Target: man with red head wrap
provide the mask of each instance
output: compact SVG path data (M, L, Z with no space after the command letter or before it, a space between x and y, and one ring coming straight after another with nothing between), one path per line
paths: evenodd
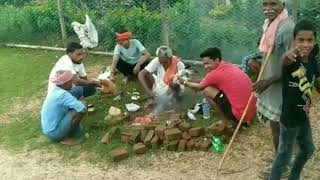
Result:
M138 74L147 64L150 57L150 54L146 49L141 43L140 41L136 39L132 39L132 33L125 29L116 33L117 39L117 45L115 46L112 66L111 69L111 74L110 79L114 81L115 70L118 69L125 77L124 82L126 83L129 75L138 75Z

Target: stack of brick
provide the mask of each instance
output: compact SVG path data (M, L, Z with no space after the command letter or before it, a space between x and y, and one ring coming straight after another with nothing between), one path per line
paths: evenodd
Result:
M163 123L146 127L135 127L129 128L127 132L121 132L121 138L122 142L126 144L131 144L133 147L133 154L143 154L147 152L147 149L157 149L161 147L169 151L180 151L178 152L196 150L203 151L207 151L210 147L211 143L210 139L210 135L204 135L206 134L203 128L199 127L191 127L190 123L178 121L173 121L169 126ZM112 154L114 161L118 161L124 159L128 156L125 149L121 149Z

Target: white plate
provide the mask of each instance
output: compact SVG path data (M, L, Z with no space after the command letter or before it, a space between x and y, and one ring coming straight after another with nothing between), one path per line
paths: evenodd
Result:
M132 103L128 104L125 104L126 108L129 112L135 112L139 110L140 108L140 106L136 104Z

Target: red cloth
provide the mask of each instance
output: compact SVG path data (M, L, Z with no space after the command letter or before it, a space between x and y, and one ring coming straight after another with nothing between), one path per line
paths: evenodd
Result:
M270 23L268 19L266 19L264 24L263 27L263 35L260 41L259 48L260 52L265 53L267 53L271 47L272 48L274 46L276 34L280 23L289 18L288 13L288 12L285 8L277 17L276 19L275 19Z
M120 41L128 40L131 39L132 35L132 33L130 32L124 32L126 33L117 34L116 37L117 35L117 40Z
M65 71L59 74L56 74L53 80L53 84L54 83L57 85L62 85L72 80L72 79L74 75L70 72L72 71Z
M231 105L232 111L235 117L240 120L243 113L253 90L252 87L253 85L249 77L237 67L232 64L221 61L217 68L208 73L205 78L200 83L206 87L212 86L222 91L227 97ZM246 115L243 122L248 123L252 121L255 116L256 112L256 98L254 97L250 105Z
M178 57L174 56L173 56L171 60L170 64L165 73L165 75L164 80L165 84L170 85L174 82L173 81L174 74L175 76L178 71L178 67L177 65L180 60Z

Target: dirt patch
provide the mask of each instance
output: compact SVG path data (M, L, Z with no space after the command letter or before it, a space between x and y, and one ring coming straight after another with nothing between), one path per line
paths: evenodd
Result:
M106 67L106 65L97 64L97 65L90 66L87 70L88 76L91 78L96 78L98 77L100 73L104 72L104 71Z
M39 114L43 100L45 95L43 93L26 99L16 101L12 107L4 113L0 115L0 123L9 123L17 117L17 115L23 112L30 111L28 112L33 113L30 115Z
M258 180L256 173L259 169L265 167L266 164L262 163L261 158L266 152L272 150L269 126L258 123L240 133L235 142L231 153L228 157L220 173L220 177L215 177L216 172L221 156L215 154L211 152L185 152L181 153L173 152L155 152L140 156L134 156L118 164L114 163L102 164L98 162L90 164L87 160L90 155L84 154L77 159L65 161L59 154L39 151L25 152L14 154L0 149L0 176L4 179L87 179L113 179L111 180L123 179L170 180L182 179L185 180L208 180L212 179L223 180ZM303 175L304 180L316 180L320 179L320 154L318 149L306 166ZM320 124L316 121L320 116L320 106L316 104L311 113L314 138L316 147L319 147Z

